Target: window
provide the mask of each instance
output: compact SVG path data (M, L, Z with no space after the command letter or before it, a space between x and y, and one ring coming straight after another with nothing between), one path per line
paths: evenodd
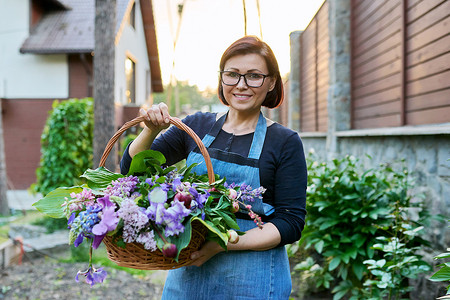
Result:
M135 94L135 85L136 87L135 80L135 62L129 58L126 58L125 63L125 68L126 86L126 90L125 95L126 99L126 103L130 104L131 103L136 103Z

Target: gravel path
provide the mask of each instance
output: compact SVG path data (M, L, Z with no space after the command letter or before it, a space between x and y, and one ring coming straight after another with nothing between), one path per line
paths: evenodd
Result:
M144 277L140 276L132 275L124 271L109 268L105 268L108 272L108 276L104 283L96 285L92 288L86 283L76 283L74 278L78 270L83 270L87 267L87 263L61 263L54 259L45 258L41 258L18 265L12 265L0 271L0 299L111 299L160 299L165 278L165 271L147 271Z

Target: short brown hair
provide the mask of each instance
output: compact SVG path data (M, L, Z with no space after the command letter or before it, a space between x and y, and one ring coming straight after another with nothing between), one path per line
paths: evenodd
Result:
M232 57L239 55L254 54L260 54L264 59L268 68L269 75L276 80L274 90L268 92L265 99L261 105L272 109L273 108L277 107L282 103L284 95L282 80L276 58L271 48L264 42L255 36L246 36L239 39L228 47L223 54L220 63L220 71L224 70L225 63ZM223 91L223 87L219 78L218 95L220 99L225 105L229 105L224 96Z

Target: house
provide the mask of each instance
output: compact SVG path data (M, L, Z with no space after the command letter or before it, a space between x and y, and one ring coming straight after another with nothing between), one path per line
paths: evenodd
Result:
M299 132L307 153L312 148L321 160L348 155L356 156L368 168L405 159L405 163L415 180L414 191L425 193L427 204L432 214L450 215L450 15L450 1L440 0L397 0L383 1L361 0L326 0L304 32L291 32L291 66L289 100L290 126ZM436 224L434 228L426 228L438 248L448 247L450 240L447 224ZM422 293L418 298L426 299L427 295Z
M60 99L91 97L93 93L93 66L94 42L95 0L18 0L12 1L0 0L0 97L2 108L8 186L9 190L25 190L36 180L35 172L40 160L40 137L53 100ZM151 93L163 91L151 0L117 0L115 50L115 85L114 98L116 105L116 122L118 126L137 115L138 106L151 101Z

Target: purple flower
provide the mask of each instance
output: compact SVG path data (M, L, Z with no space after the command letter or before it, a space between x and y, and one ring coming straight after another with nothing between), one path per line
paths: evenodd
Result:
M156 241L154 238L154 232L152 231L148 231L141 233L136 240L136 242L143 244L144 248L148 250L154 251L157 250L157 246Z
M172 188L173 192L176 192L177 188L183 183L181 181L182 177L176 177L178 178L174 178L172 185Z
M123 232L123 237L125 242L130 243L135 241L138 236L140 231L148 224L149 219L144 209L138 206L133 200L127 199L122 202L122 206L118 212L119 217L123 219L124 223Z
M111 183L112 184L106 188L105 193L111 196L116 196L124 198L128 198L132 195L136 188L139 183L139 180L137 176L127 176L129 177L125 177L119 178Z
M119 217L117 212L115 210L115 206L104 207L103 212L100 223L96 224L92 229L92 233L95 235L92 246L96 250L108 232L115 230L119 221Z
M165 231L165 235L168 236L176 235L184 231L184 227L182 223L183 219L190 214L191 211L184 206L184 204L176 200L172 202L172 206L167 209L163 216L164 223L166 226Z
M89 239L94 237L94 234L92 233L92 229L96 224L100 222L99 212L103 208L99 205L94 205L92 206L86 206L86 210L79 213L76 217L72 214L70 218L68 223L70 230L73 234L77 236L77 237L74 243L75 247L79 246L82 242L84 237Z
M91 287L97 283L102 283L107 276L107 272L102 268L96 269L92 267L89 267L88 270L84 271L78 271L78 272L75 278L76 282L79 282L79 275L85 276L85 282L91 285Z

